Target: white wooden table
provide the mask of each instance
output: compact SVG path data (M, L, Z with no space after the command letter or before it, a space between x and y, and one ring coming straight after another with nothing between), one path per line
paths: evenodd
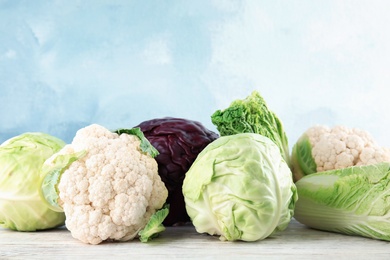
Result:
M129 242L107 243L96 245L87 245L73 238L68 230L64 227L48 231L34 232L18 232L0 228L0 259L105 259L181 259L185 258L200 259L316 259L336 260L341 259L390 259L390 242L382 241L359 237L355 237L309 229L293 219L287 230L261 241L255 242L222 242L218 238L202 234L198 234L192 226L169 227L157 238L148 243L142 243L137 239Z

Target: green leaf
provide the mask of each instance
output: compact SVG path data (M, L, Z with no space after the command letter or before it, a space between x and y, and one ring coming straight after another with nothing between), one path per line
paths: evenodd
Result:
M57 187L63 173L73 162L81 158L86 155L86 151L80 151L80 152L69 154L55 154L54 160L50 163L45 162L42 167L41 180L41 184L40 195L46 203L48 207L54 211L59 212L63 212L62 208L58 202L59 196Z
M159 235L159 234L165 230L165 228L162 223L167 216L169 212L169 204L165 204L162 208L152 215L149 221L143 230L140 231L138 235L141 242L145 243L148 242Z
M135 135L139 138L141 142L140 147L143 152L148 153L154 158L155 157L159 154L158 150L152 146L152 145L144 135L140 128L138 127L130 129L119 129L114 132L120 135L123 134Z
M309 139L307 135L303 135L296 143L293 148L291 157L294 179L298 180L304 176L317 172L317 166L314 159L312 155L312 146Z
M229 107L224 110L217 110L211 117L212 122L217 128L221 136L231 135L241 133L256 133L267 137L273 141L279 148L284 159L290 167L290 160L288 142L287 136L284 130L283 124L276 114L269 109L264 99L257 91L253 91L249 96L242 100L236 100L231 103Z

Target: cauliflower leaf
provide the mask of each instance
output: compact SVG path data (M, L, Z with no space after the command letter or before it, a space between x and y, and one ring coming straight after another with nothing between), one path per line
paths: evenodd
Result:
M140 241L145 243L158 236L159 236L159 234L165 230L165 226L162 224L164 220L168 215L169 211L169 204L165 204L163 208L159 210L154 214L152 216L147 224L144 229L143 229L138 233Z
M63 208L59 204L59 195L58 184L60 180L62 173L75 161L81 158L86 155L86 151L75 152L77 153L65 154L56 154L56 156L51 157L51 159L46 161L43 165L41 173L41 183L39 191L40 196L42 199L51 210L58 212L63 212Z
M154 147L144 135L139 126L134 128L128 129L119 129L114 132L120 135L124 133L137 136L140 140L141 141L140 146L140 147L142 151L149 154L154 158L159 154L158 150Z

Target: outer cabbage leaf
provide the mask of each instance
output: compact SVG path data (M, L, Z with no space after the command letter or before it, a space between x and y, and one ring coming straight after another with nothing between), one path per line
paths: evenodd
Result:
M41 168L45 160L62 148L65 144L62 140L44 133L26 133L9 139L0 146L0 226L14 230L21 231L34 231L52 228L63 225L65 220L65 215L51 210L41 198L39 194L40 186L40 174Z
M212 122L217 128L221 136L231 135L239 133L257 133L265 136L271 139L279 148L284 159L290 167L290 162L288 140L282 123L275 113L270 110L262 96L257 91L253 91L251 95L242 100L236 100L231 103L229 107L224 110L217 110L211 117Z
M207 233L211 235L220 235L220 240L233 240L254 241L263 239L278 231L284 230L288 225L293 215L295 203L297 199L296 188L292 180L291 171L281 155L278 147L267 137L253 133L243 133L220 137L207 146L199 155L187 173L183 183L183 191L187 211L198 233Z
M364 166L356 166L335 170L314 173L306 176L296 182L299 198L296 205L294 217L303 224L316 229L366 237L377 239L390 241L390 163L379 163L379 164Z

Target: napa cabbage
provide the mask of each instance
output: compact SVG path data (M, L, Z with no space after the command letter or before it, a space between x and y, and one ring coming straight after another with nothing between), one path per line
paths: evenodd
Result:
M315 173L305 176L295 183L298 191L299 199L296 204L294 218L301 223L315 229L371 238L390 241L390 163L385 162L377 164L364 166L354 166L346 168Z
M226 108L222 110L216 110L211 116L211 121L217 128L221 136L231 135L239 133L257 133L267 137L273 141L279 148L283 158L289 166L291 166L288 139L282 122L279 118L273 111L271 111L263 97L262 97L258 91L252 91L252 93L244 99L239 99L235 100Z

